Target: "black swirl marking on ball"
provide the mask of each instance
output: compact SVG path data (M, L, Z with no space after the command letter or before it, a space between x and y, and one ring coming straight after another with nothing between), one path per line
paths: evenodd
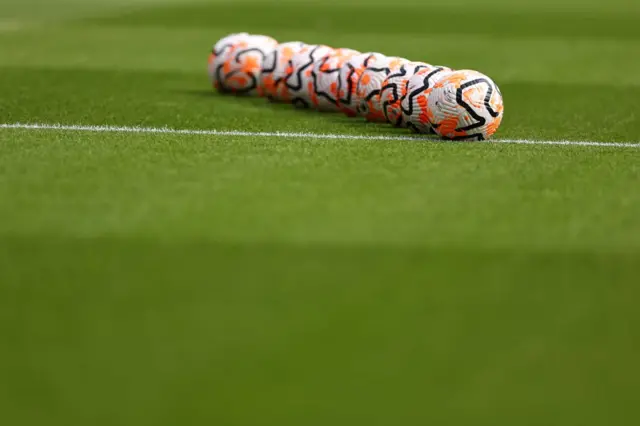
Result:
M223 44L217 49L213 45L211 52L216 58L223 54L227 49L232 49L235 44L228 42ZM218 90L222 92L226 92L226 88L223 87L222 84L221 74L222 64L219 64L214 70L214 74L219 85Z
M284 83L287 88L291 90L300 90L301 86L301 80L299 76L298 78L298 83L295 87L294 85L290 84L290 80L294 75L294 73L288 73L284 79ZM287 62L287 69L293 69L293 63L291 58Z
M353 83L353 76L356 71L355 67L349 63L345 64L349 69L346 75L345 79L347 87L345 92L347 96L343 98L339 96L338 99L341 104L350 105L352 101ZM342 90L342 79L338 78L338 96ZM371 54L363 63L364 65L372 56Z
M393 123L389 118L388 113L389 104L394 103L401 103L406 98L409 81L409 77L403 82L405 91L402 91L398 84L394 83L389 84L381 89L381 93L384 92L385 88L389 88L393 85L393 100L391 101L387 100L383 101L382 107L385 118L395 126L401 126L404 118L402 114L402 106L400 105L401 112ZM409 72L407 70L405 65L402 65L397 73L389 75L388 79L407 76ZM412 75L418 72L422 69L426 69L430 66L418 64L412 68L413 72Z
M261 74L270 74L274 73L278 65L279 61L279 57L281 53L278 49L274 49L273 54L273 63L267 63L266 60L270 55L266 55L263 60L263 64L261 70ZM279 88L280 86L286 78L286 76L279 76L272 81L275 87ZM274 100L272 95L268 94L266 98L272 101ZM289 60L289 64L291 63Z
M401 107L403 112L407 115L412 115L414 111L413 110L413 104L416 97L425 91L431 88L432 78L439 73L444 71L444 67L438 67L424 77L422 85L411 92L408 96L409 109L405 109L404 106Z
M251 83L247 87L241 88L232 88L225 84L225 80L218 80L220 84L220 91L224 93L233 93L238 95L247 94L257 88L257 78L251 73L244 73L244 76L250 79ZM242 74L243 71L235 70L228 73L225 77L225 79L229 79L239 74ZM217 69L220 70L221 66Z
M466 131L478 128L484 126L486 123L486 119L478 114L476 112L463 98L463 91L468 88L477 85L486 84L488 88L484 100L484 106L492 117L496 117L500 114L493 110L489 104L493 91L493 85L485 78L477 78L479 79L472 80L461 85L456 92L456 100L457 104L463 107L477 122L470 125L456 129L456 131Z
M461 88L469 87L475 84L486 83L488 87L484 100L484 105L487 110L492 117L496 118L500 113L492 109L490 102L493 93L494 85L490 81L485 78L480 78L475 80L474 80L461 85Z
M216 68L216 76L221 87L221 91L228 93L229 92L240 94L245 94L250 92L257 88L258 82L254 73L245 73L240 70L233 70L226 75L222 76L221 72L223 67L223 63ZM239 74L241 74L249 79L252 82L246 88L230 88L225 84L226 80ZM234 60L237 64L241 64L242 56L254 52L258 52L264 61L265 53L259 48L248 48L242 50L235 54Z
M399 99L398 88L398 84L394 82L395 83L389 83L383 86L380 91L381 96L387 90L391 90L392 94L392 101L384 100L382 103L382 109L386 119L390 122L387 111L391 103L396 103ZM407 71L404 65L400 67L399 72L392 74L388 75L387 80L394 78L402 77L406 75ZM397 124L396 122L392 124Z
M386 67L367 67L361 76L356 86L357 88L360 84L360 81L365 73L367 71L371 71L376 73L380 73L384 72L387 77L391 71L390 68ZM372 98L381 93L381 89L375 89L367 94L367 96L363 99L366 101L370 101Z
M343 98L339 96L339 102L347 105L351 104L352 99L353 83L352 78L356 71L354 67L350 64L345 64L349 69L346 75L345 79L347 87L345 92L347 96ZM338 95L342 90L342 79L338 79Z
M246 88L231 88L226 84L226 80L244 72L240 70L233 70L224 76L223 71L224 64L219 64L215 69L215 73L216 79L219 84L219 91L225 93L246 94L257 88L257 77L251 73L244 73L244 76L248 78L251 82ZM259 48L251 48L238 52L234 58L234 62L240 63L240 59L241 55L254 51L259 52L264 59L264 54Z
M279 62L279 56L280 56L282 52L277 48L273 50L273 64L269 63L263 62L262 72L265 73L273 73L276 69ZM281 81L284 77L281 77L275 80L277 82ZM265 55L263 60L266 60L269 55Z
M265 54L263 50L257 47L252 47L254 48L249 48L241 50L237 53L236 54L234 59L236 63L241 63L241 57L249 53L256 52L260 54L262 58L263 61L265 57Z
M339 97L338 100L341 104L350 105L352 102L352 95L354 91L354 87L353 76L356 72L356 68L351 64L347 62L346 65L348 67L349 71L348 71L345 79L347 86L345 93L346 97L343 98ZM363 69L368 68L368 63L376 56L373 54L371 54L365 58L362 65ZM342 79L338 79L338 95L342 90ZM357 88L357 81L356 86Z
M219 47L216 51L215 46L212 49L212 53L216 56L218 56L225 52L226 49L233 48L234 44L235 43L229 42L227 42Z
M262 73L273 73L275 70L277 66L279 57L279 52L276 48L273 53L273 64L266 62L267 56L271 56L269 55L265 56L261 70Z
M367 68L369 66L369 62L375 57L375 54L371 54L367 56L363 62L362 66L363 68Z
M308 55L308 61L303 64L299 67L285 79L285 84L289 89L294 91L298 91L302 89L302 74L309 66L313 64L313 54L319 47L315 47ZM290 79L295 76L296 80L295 84L290 83ZM293 61L289 59L289 66L293 68Z
M365 69L370 71L377 72L383 72L388 76L391 71L390 68L386 67L368 67Z
M489 113L493 118L497 118L499 116L499 112L494 110L490 104L490 101L493 93L492 90L493 87L494 86L490 85L486 95L485 96L484 103L485 107Z
M380 94L382 90L378 89L374 89L376 90L373 90L369 93L367 95L364 100L367 101L367 102L372 100L375 96Z
M414 75L423 69L428 69L429 67L425 65L418 65L414 67L413 72L406 80L404 90L405 88L404 95L399 99L402 101L406 98L408 89L409 81L410 77Z
M216 81L218 85L218 89L221 91L223 91L221 76L223 75L221 73L222 69L222 65L218 65L214 70L215 80Z
M420 70L425 69L427 69L431 66L423 65L418 65L414 67L413 75L419 72Z
M317 96L325 98L328 101L335 106L337 106L337 99L333 98L330 93L323 91L318 91L318 85L317 80L318 76L316 73L315 69L313 69L311 75L313 83L313 88L314 92ZM331 68L327 70L322 70L322 67L331 59L331 55L326 55L320 62L318 66L318 71L323 74L330 74L339 73L341 67L335 68Z
M391 74L388 75L387 78L390 79L398 77L402 77L406 75L407 73L407 71L405 65L403 65L399 68L398 72Z
M289 89L294 91L298 91L302 89L302 76L303 72L307 70L314 63L316 59L315 54L322 46L315 46L308 54L308 61L302 65L285 79L285 84ZM290 79L295 75L298 81L294 84L290 84ZM289 59L289 66L293 67L293 61Z

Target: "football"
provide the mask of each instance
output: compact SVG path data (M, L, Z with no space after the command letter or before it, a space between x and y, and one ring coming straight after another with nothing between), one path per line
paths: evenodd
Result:
M218 63L217 58L226 54L239 43L247 40L250 34L242 32L244 33L235 33L224 37L217 41L213 46L208 58L208 73L213 87L217 89L219 88L219 83L217 79L215 70Z
M272 101L290 102L295 106L330 112L340 111L351 117L360 116L371 122L386 122L398 127L406 127L417 133L435 133L447 139L485 140L490 138L500 126L504 109L501 91L489 77L474 70L453 70L444 66L435 66L398 57L390 57L374 52L363 53L347 48L335 49L326 45L308 45L297 40L280 44L270 36L235 33L224 37L215 43L209 56L208 69L212 85L221 92L240 94L256 94Z
M351 49L339 48L330 54L314 62L311 74L311 85L309 89L311 103L316 110L326 112L338 111L338 85L339 73L344 63L353 57L361 53Z
M504 109L502 95L499 89L491 79L482 73L471 70L459 70L446 73L437 81L428 97L426 115L436 133L444 138L455 140L487 140L496 132L502 121Z
M294 106L302 108L309 108L311 105L311 95L313 92L313 87L312 72L314 64L334 52L334 49L325 45L306 45L298 53L294 54L290 61L287 70L287 76L285 80L285 84L288 98Z
M270 37L258 35L249 35L242 38L213 59L210 65L210 71L213 75L214 84L220 91L238 94L253 94L257 92L259 79L264 58L272 52L277 46L277 41Z
M409 62L407 59L396 57L386 57L380 59L374 64L364 69L358 81L353 102L359 115L371 122L385 122L386 120L380 104L380 92L383 82L392 71L398 68L404 63Z
M289 101L289 96L284 82L288 74L289 62L295 54L301 51L306 45L305 43L294 41L279 44L272 52L267 55L262 63L261 71L259 80L258 95L264 96L273 101Z
M364 70L368 67L373 66L386 58L384 54L372 52L354 55L344 63L340 69L338 76L338 108L348 116L353 117L357 115L356 92L358 82Z
M405 126L418 133L434 133L427 115L427 111L428 98L436 82L447 73L451 71L450 68L442 66L432 66L422 69L409 79L407 87L407 93L401 101L401 108Z
M380 106L387 122L398 127L405 127L401 107L402 100L407 94L408 80L421 70L432 68L432 66L428 64L420 62L408 62L391 72L383 82L380 91Z

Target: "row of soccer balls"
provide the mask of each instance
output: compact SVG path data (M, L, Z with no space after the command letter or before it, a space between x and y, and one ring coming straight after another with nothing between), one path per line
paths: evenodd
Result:
M497 131L503 116L503 101L499 89L489 77L473 70L458 70L376 53L364 53L344 48L335 49L324 45L310 45L300 42L279 43L271 37L238 33L224 37L215 44L209 59L209 75L214 87L223 92L264 96L274 101L289 102L298 107L314 108L320 111L340 111L350 116L361 116L372 122L387 122L399 127L407 127L419 133L435 133L447 139L486 140Z

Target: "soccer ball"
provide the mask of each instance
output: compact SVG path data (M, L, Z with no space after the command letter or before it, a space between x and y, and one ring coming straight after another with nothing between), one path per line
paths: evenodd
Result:
M262 64L261 72L259 80L258 94L266 97L273 101L289 101L288 91L284 83L288 74L289 62L295 54L301 51L306 45L305 43L297 42L288 42L280 44L270 53L265 58Z
M236 33L228 35L222 38L215 43L212 49L210 59L212 60L228 51L240 42L245 41L249 38L250 34L242 32L244 33Z
M328 46L322 45L307 45L294 55L289 62L285 83L287 91L287 96L294 106L302 108L307 108L311 106L311 95L313 92L313 85L312 74L313 66L316 62L333 53L334 49Z
M314 63L311 74L312 84L309 89L311 104L319 111L327 112L338 111L338 82L339 72L345 62L360 53L350 49L340 48Z
M433 66L420 70L410 78L407 87L407 93L401 101L401 109L405 126L413 130L418 133L434 133L426 113L428 98L436 82L443 76L452 69L441 66Z
M224 37L216 42L212 48L212 50L208 58L208 72L213 88L219 89L220 84L216 77L215 69L219 62L217 58L228 54L238 43L246 41L249 37L249 33L235 33Z
M358 82L364 70L369 66L373 66L386 58L382 53L364 53L353 56L344 63L340 69L338 77L338 108L348 116L353 117L357 115L356 92Z
M394 70L398 68L404 63L409 62L407 59L396 57L386 57L381 59L371 66L364 69L360 77L356 86L355 96L353 103L356 107L357 113L371 122L385 122L386 120L380 104L380 92L382 84L388 75Z
M426 117L431 123L435 132L444 138L456 140L487 140L498 130L502 120L504 107L501 92L490 78L476 71L470 70L459 70L447 73L436 83L427 100Z
M210 68L210 73L213 73L213 78L214 84L220 91L241 94L253 94L258 89L258 82L264 58L275 49L278 42L270 37L257 35L248 35L225 50L222 54L218 55L211 61Z
M407 88L409 80L414 75L421 70L433 67L428 64L420 62L407 62L387 76L383 83L380 92L380 101L381 109L386 119L386 121L397 127L404 127L404 122L401 107L402 98L407 95Z

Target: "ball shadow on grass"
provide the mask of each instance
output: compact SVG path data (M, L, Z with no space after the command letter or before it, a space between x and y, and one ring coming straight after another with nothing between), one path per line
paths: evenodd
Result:
M368 131L375 130L376 133L370 136L382 135L385 136L413 137L418 141L426 141L431 142L444 140L434 135L418 134L404 128L394 127L385 123L375 123L369 122L359 117L349 117L339 112L320 112L312 108L297 108L286 102L275 101L249 95L239 95L230 93L226 93L202 89L204 90L183 90L180 92L193 97L204 98L210 98L223 97L248 103L253 106L257 106L267 108L271 110L287 112L294 110L297 114L306 115L313 115L324 121L340 125L346 125Z

